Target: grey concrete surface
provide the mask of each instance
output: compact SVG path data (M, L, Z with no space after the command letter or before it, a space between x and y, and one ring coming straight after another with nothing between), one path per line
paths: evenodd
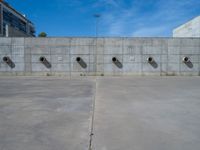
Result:
M200 150L200 144L200 77L100 77L95 78L91 77L77 78L68 79L64 77L0 77L0 150L88 150L90 147L93 150Z
M69 38L0 38L0 75L28 75L53 76L57 75L68 76L82 76L80 75L88 76L105 75L112 76L135 75L142 75L179 76L200 76L200 38L83 38L67 37ZM6 55L12 60L16 67L11 68L8 63L7 63L2 60ZM47 67L44 63L41 63L39 59L41 56L45 57L49 63L51 67ZM77 57L81 57L85 64L85 68L80 65L76 60ZM122 65L115 65L112 60L113 56L117 58ZM149 63L146 59L151 56L154 60L154 63ZM189 64L182 61L184 57L188 57L190 60Z
M11 78L1 77L0 80L0 150L88 150L90 138L91 121L94 87L94 82L91 80L84 80L86 81L49 78Z
M98 80L97 85L97 92L95 104L95 112L93 146L94 150L200 150L200 89L200 78L196 77L189 78L187 77L182 78L172 77L135 77L133 78L103 78Z

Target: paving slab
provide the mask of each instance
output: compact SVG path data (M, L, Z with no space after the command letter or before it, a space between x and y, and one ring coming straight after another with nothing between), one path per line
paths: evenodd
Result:
M57 78L20 77L1 77L0 80L0 150L89 150L90 133L92 116L94 91L94 84L93 80L78 80L74 79L72 80Z
M94 125L92 147L95 150L200 150L200 77L132 77L130 78L100 78L97 83L94 118Z

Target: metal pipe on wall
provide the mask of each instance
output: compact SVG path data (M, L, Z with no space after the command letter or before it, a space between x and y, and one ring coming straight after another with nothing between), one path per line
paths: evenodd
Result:
M43 64L48 68L51 68L51 65L49 61L43 56L42 55L39 59L39 61Z
M154 58L152 57L148 57L147 60L149 63L153 63L154 62Z
M82 68L86 69L87 68L87 64L85 62L81 57L77 57L76 60Z
M48 60L44 57L42 55L39 60L40 60L40 62L44 63Z
M123 64L115 57L114 58L113 56L112 61L118 68L123 68Z
M114 63L118 62L118 59L115 57L113 57L112 60Z
M76 60L77 62L81 62L82 59L79 57L77 57Z
M182 61L185 63L186 63L190 62L190 58L188 57L183 57Z
M7 63L7 64L11 62L11 60L8 56L4 56L6 57L3 57L3 61Z
M11 59L10 57L6 56L5 57L4 55L3 60L6 64L12 68L15 68L15 64L14 63Z

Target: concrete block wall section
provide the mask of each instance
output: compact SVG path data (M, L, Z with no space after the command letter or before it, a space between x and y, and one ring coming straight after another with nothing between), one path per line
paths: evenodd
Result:
M60 75L73 76L104 75L110 75L114 76L123 75L192 75L196 76L200 75L200 38L97 38L99 39L93 38L0 38L0 75ZM2 59L6 56L10 58L16 66L12 67ZM184 57L188 57L190 61L187 63L182 62ZM41 62L40 57L45 58L45 62ZM148 62L147 59L153 59L153 62ZM113 61L114 58L117 61Z
M24 51L24 38L1 38L0 41L0 74L5 75L23 75L24 71ZM4 63L3 59L5 56L9 58L13 61L13 64L10 63L9 66L5 61Z

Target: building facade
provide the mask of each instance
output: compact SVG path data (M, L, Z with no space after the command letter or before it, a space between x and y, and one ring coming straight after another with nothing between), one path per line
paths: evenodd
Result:
M197 17L186 23L180 26L173 30L173 37L200 37L200 16Z
M9 4L4 1L2 1L0 0L0 36L3 37L34 37L35 35L35 29L34 24L23 15L10 6Z

